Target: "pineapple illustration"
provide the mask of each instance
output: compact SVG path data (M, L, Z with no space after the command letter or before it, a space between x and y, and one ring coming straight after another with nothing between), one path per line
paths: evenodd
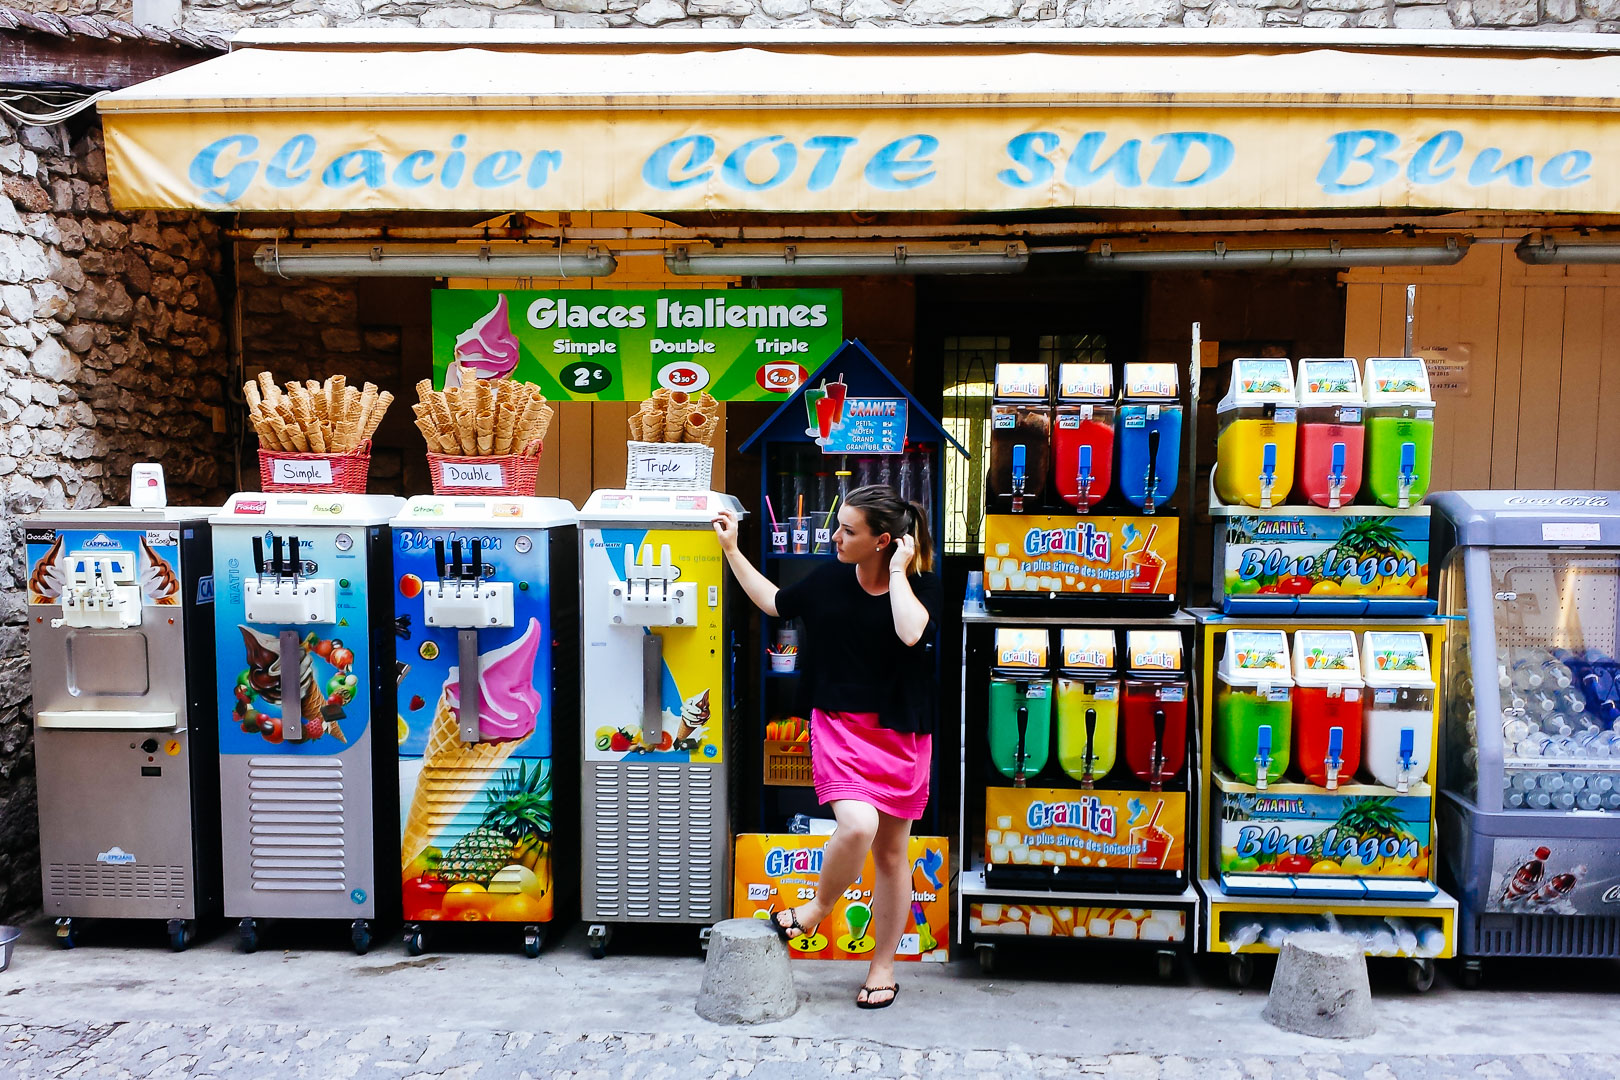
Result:
M471 883L486 886L503 867L519 864L533 870L548 855L552 829L551 808L552 777L545 762L536 762L532 772L525 761L515 776L507 773L502 784L488 792L485 813L481 823L452 846L439 864L439 877L448 884Z

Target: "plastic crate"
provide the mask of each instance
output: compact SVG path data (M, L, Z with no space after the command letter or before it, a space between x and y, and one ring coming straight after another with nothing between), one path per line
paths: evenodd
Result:
M810 742L766 740L764 744L764 781L768 785L809 787L813 786L810 747Z
M433 493L439 495L488 495L535 496L540 460L539 454L480 457L457 456L428 453Z
M366 492L369 473L371 444L368 439L352 452L338 454L304 453L259 449L261 489L267 492L290 492L362 494Z

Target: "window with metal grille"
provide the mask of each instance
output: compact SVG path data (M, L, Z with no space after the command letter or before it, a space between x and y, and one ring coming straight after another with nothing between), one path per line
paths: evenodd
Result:
M974 555L982 553L983 489L989 445L988 417L993 394L996 363L1024 360L1047 363L1054 386L1059 363L1106 362L1106 336L1100 333L1089 334L945 337L942 352L943 384L942 426L970 453L966 459L955 453L945 455L946 510L943 549L946 555Z

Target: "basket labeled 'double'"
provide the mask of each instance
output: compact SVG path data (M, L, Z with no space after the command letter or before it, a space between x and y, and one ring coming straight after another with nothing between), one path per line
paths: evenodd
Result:
M535 385L503 379L474 380L436 392L428 379L416 384L420 402L413 406L417 426L427 443L432 487L436 495L535 495L543 440L555 412Z
M250 420L260 440L259 458L262 490L269 492L343 493L364 494L369 473L371 439L394 397L368 381L362 388L348 386L344 375L334 375L323 381L288 382L283 389L267 370L243 387Z

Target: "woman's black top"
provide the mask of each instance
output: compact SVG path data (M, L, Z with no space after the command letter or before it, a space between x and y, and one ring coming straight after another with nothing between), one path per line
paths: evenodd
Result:
M933 573L911 574L908 583L929 614L929 623L915 646L905 646L895 631L889 593L873 596L860 586L855 565L835 562L820 566L801 582L779 589L775 605L781 618L801 618L806 632L801 640L799 706L803 712L815 707L827 712L875 712L882 727L902 732L933 734L937 715L937 674L930 646L937 638L943 594L939 578Z

